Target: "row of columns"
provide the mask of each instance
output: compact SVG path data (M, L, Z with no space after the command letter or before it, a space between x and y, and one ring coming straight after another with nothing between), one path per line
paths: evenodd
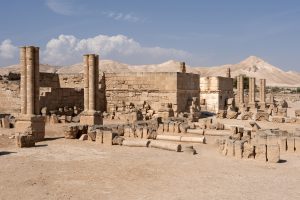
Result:
M243 75L239 75L237 78L237 100L239 104L241 104L245 103L244 100L244 79ZM249 80L249 104L255 104L255 85L256 79L252 77L250 77ZM266 99L266 79L260 79L260 86L259 95L260 103L265 103Z
M20 85L21 107L21 114L26 115L39 115L40 111L39 100L39 48L37 47L31 46L28 46L24 47L20 47L20 55L21 81Z

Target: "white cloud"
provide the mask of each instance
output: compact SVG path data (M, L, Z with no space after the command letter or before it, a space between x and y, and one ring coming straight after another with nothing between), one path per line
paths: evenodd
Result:
M0 46L0 57L3 61L1 62L5 63L7 60L11 60L15 58L18 51L18 48L12 44L11 40L7 39L3 41Z
M57 38L52 39L47 43L46 48L43 52L42 62L50 64L59 65L66 65L71 64L82 61L82 55L89 53L94 53L99 54L101 58L111 59L115 59L120 60L124 62L129 62L152 63L164 61L170 59L187 59L190 55L189 53L184 51L170 48L152 47L144 47L140 44L134 40L123 35L108 36L106 35L99 35L92 38L83 39L79 39L72 35L61 35Z
M123 21L134 22L143 21L140 18L131 13L125 13L119 12L109 11L107 12L103 12L103 16L104 15L109 18L119 21Z
M171 48L153 47L145 47L133 39L123 35L108 36L106 35L99 35L91 38L79 39L72 35L62 35L52 39L47 42L46 47L41 47L40 54L41 63L56 65L68 65L82 62L82 55L92 53L99 54L101 59L110 59L132 64L138 64L157 63L172 59L181 60L185 60L191 58L191 56L188 52ZM0 43L0 66L5 66L18 63L19 56L18 53L18 47L14 46L11 40L7 39Z
M46 0L46 4L49 9L58 14L65 15L70 15L74 14L73 7L70 1L60 0Z

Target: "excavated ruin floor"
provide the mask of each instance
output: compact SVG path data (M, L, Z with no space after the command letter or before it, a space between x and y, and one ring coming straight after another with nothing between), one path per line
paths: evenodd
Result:
M299 185L300 181L300 155L282 154L282 162L277 164L270 164L252 160L240 160L233 158L224 157L217 152L217 148L211 145L195 145L198 154L194 156L186 153L178 153L156 149L114 146L110 147L102 146L89 141L67 140L61 137L60 125L47 128L48 136L46 141L38 143L36 148L20 149L16 148L13 140L8 139L8 133L1 130L0 143L0 199L84 199L198 199L280 199L300 199Z

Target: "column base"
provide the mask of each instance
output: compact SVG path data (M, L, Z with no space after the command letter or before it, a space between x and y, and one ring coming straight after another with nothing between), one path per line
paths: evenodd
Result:
M41 141L44 139L45 135L45 119L43 116L37 115L21 115L16 119L15 130L16 133L25 133L23 132L29 131L34 137L35 142Z
M87 125L101 125L103 124L103 120L102 113L100 112L94 111L96 112L92 112L86 111L88 112L84 111L86 112L81 113L80 120L80 124Z

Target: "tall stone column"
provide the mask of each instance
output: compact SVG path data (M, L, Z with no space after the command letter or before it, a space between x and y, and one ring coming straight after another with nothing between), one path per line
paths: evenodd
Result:
M260 79L260 103L263 103L264 105L266 98L266 79Z
M89 111L95 111L95 97L96 97L95 93L96 93L95 89L96 85L95 81L96 71L95 72L96 66L95 56L94 54L90 54L89 57L89 77L88 83L89 81Z
M26 114L27 110L27 94L26 77L26 73L27 75L26 68L26 47L20 47L20 69L21 75L20 88L21 106L21 114Z
M249 79L249 104L255 104L255 78L251 77Z
M186 73L186 69L185 62L180 62L180 70L182 73Z
M26 47L26 54L27 72L26 76L27 92L27 113L25 114L32 115L34 114L34 99L35 101L34 95L35 91L34 84L35 83L34 79L35 69L34 70L35 64L35 60L34 55L35 50L34 47L30 46L31 47Z
M239 103L242 104L244 103L244 84L243 86L244 82L244 78L241 74L238 78L239 78L239 88L238 92L239 98Z
M15 130L17 133L21 133L25 131L29 131L34 137L35 141L40 141L44 139L45 133L45 121L43 117L38 114L40 114L39 99L39 54L39 48L32 46L28 46L26 47L20 47L20 63L21 79L20 83L21 109L21 113L16 119L16 126Z
M89 62L88 64L89 57L88 55L84 55L83 61L84 69L84 110L87 111L89 110Z
M99 86L99 56L94 54L93 54L84 55L83 61L84 63L84 111L81 116L80 119L80 123L90 125L101 124L103 123L102 118L101 112L98 111L99 107L99 103L97 102L98 98L97 97Z

